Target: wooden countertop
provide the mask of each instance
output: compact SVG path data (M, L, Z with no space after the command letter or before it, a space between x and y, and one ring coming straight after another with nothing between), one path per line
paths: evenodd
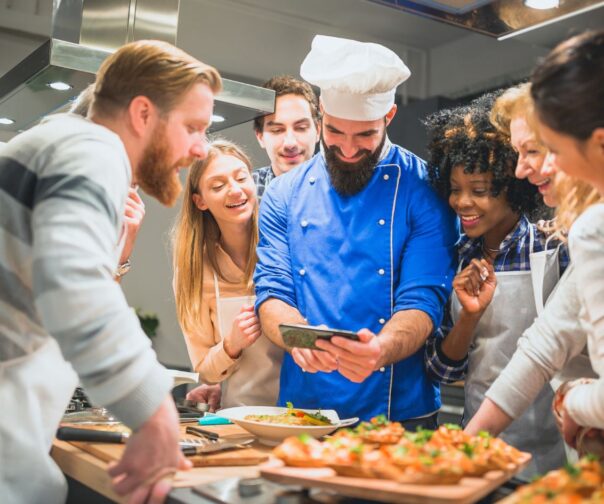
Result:
M261 465L264 470L264 477L280 483L329 489L343 495L380 500L386 502L400 502L403 497L410 502L440 502L450 504L458 504L474 502L499 486L530 460L528 453L526 459L520 467L514 468L508 472L500 471L492 471L480 478L464 478L460 484L442 487L402 484L381 480L362 480L355 483L354 479L322 474L313 479L314 473L296 468L278 468L279 464L274 458L274 465L270 461ZM107 473L108 460L118 458L126 445L87 443L85 448L90 451L98 451L100 456L105 456L105 460L64 441L55 440L50 453L64 473L94 491L115 502L126 502L112 491L110 479ZM260 465L248 466L216 466L196 467L190 470L176 473L172 486L183 491L187 488L228 478L249 477L260 477ZM203 427L218 433L223 437L247 433L243 429L235 425ZM253 448L264 453L269 453L271 448L255 443ZM190 437L184 433L185 427L181 425L184 437ZM318 471L325 471L324 467Z
M112 491L110 478L107 472L108 463L93 455L84 451L70 443L54 439L51 455L64 473L100 494L117 502L126 502ZM178 472L174 478L173 487L188 487L232 477L259 477L259 465L249 466L196 467L190 470ZM248 432L234 425L215 427L203 427L209 430L213 430L222 435L247 433ZM272 449L256 443L253 448L269 453ZM118 448L124 449L124 445L114 445ZM182 426L184 438L189 436L184 435L184 426Z

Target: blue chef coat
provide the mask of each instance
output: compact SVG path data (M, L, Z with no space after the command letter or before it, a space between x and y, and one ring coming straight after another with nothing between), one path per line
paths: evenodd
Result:
M309 324L356 331L366 327L377 334L394 313L400 310L418 309L429 315L436 329L440 326L444 305L450 293L455 264L455 248L458 232L455 216L443 200L436 195L424 179L425 167L423 161L405 149L387 142L380 161L366 187L354 196L341 196L331 186L323 155L319 153L306 163L274 180L263 196L260 212L260 234L255 282L258 307L269 298L277 298L298 309ZM331 373L305 373L287 353L282 364L278 405L291 401L296 407L335 409L341 418L358 416L363 420L382 413L395 420L404 420L429 414L440 408L439 387L424 373L423 347L408 358L374 372L363 383L353 383L336 371Z

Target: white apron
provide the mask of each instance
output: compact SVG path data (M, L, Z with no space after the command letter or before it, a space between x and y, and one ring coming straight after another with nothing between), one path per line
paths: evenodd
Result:
M281 365L283 357L283 350L269 340L263 333L252 345L243 350L234 373L221 383L221 408L240 406L275 406L279 390L279 380ZM244 305L254 305L255 296L230 297L221 298L217 277L214 273L214 283L216 299L216 308L218 327L221 339L231 331L233 321Z
M549 296L560 279L559 256L559 251L561 244L548 251L549 237L546 243L544 251L536 252L530 254L530 263L535 303L538 315L541 315L545 304ZM577 451L565 444L564 444L567 460L572 463L577 461L579 457ZM550 385L555 393L565 380L560 378L561 374L557 374L550 381Z
M0 402L2 409L0 416L0 499L3 504L45 503L50 504L64 503L67 496L67 483L61 471L51 458L49 453L56 430L78 382L76 373L64 359L55 338L48 338L43 344L30 354L0 364Z
M469 352L468 370L465 385L464 425L472 418L485 398L485 393L508 363L516 350L518 339L533 322L537 314L531 276L531 271L497 272L497 286L493 299L477 325ZM510 444L521 450L530 452L533 456L531 463L519 476L528 479L537 474L541 474L563 465L566 459L563 441L558 431L551 410L553 392L550 386L546 385L530 407L503 432L500 437ZM456 295L452 295L452 313L453 323L458 320L461 306ZM530 238L531 253L533 249L533 233L531 227Z
M548 250L548 244L551 237L547 239L545 246L545 250L538 252L532 252L534 239L533 231L531 226L530 238L531 242L531 251L529 259L534 298L537 315L541 315L545 304L549 296L560 279L559 254L560 244L555 248Z

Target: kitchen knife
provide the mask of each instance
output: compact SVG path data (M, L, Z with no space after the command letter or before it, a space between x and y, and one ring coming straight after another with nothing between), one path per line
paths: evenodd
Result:
M239 448L244 448L256 440L255 436L250 438L242 439L234 441L233 442L220 440L201 445L180 446L183 454L188 456L195 455L201 455L225 450Z
M69 427L64 427L58 428L56 435L57 439L65 441L101 442L102 443L125 443L131 434L125 432L107 431Z
M210 431L197 427L191 426L186 426L186 433L195 435L209 439L214 441L220 438L219 434L214 432Z

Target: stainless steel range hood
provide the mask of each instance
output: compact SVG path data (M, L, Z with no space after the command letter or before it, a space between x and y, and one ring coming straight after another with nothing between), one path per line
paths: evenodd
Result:
M103 60L120 46L132 40L152 38L176 43L179 0L54 0L49 15L50 37L40 38L40 34L35 34L44 42L0 77L0 117L15 121L10 124L0 124L0 132L16 132L29 128L43 116L66 107L88 84L94 81L95 74ZM214 114L223 118L224 122L214 122L212 131L217 131L274 111L274 91L224 78L224 90L216 98ZM0 13L0 31L10 32L6 26L9 22L14 29L14 20ZM26 29L33 24L24 21L28 18L20 13L23 25L21 32L13 32L23 37ZM55 82L63 82L70 86L64 90L55 90L48 85ZM46 26L38 21L37 26Z

